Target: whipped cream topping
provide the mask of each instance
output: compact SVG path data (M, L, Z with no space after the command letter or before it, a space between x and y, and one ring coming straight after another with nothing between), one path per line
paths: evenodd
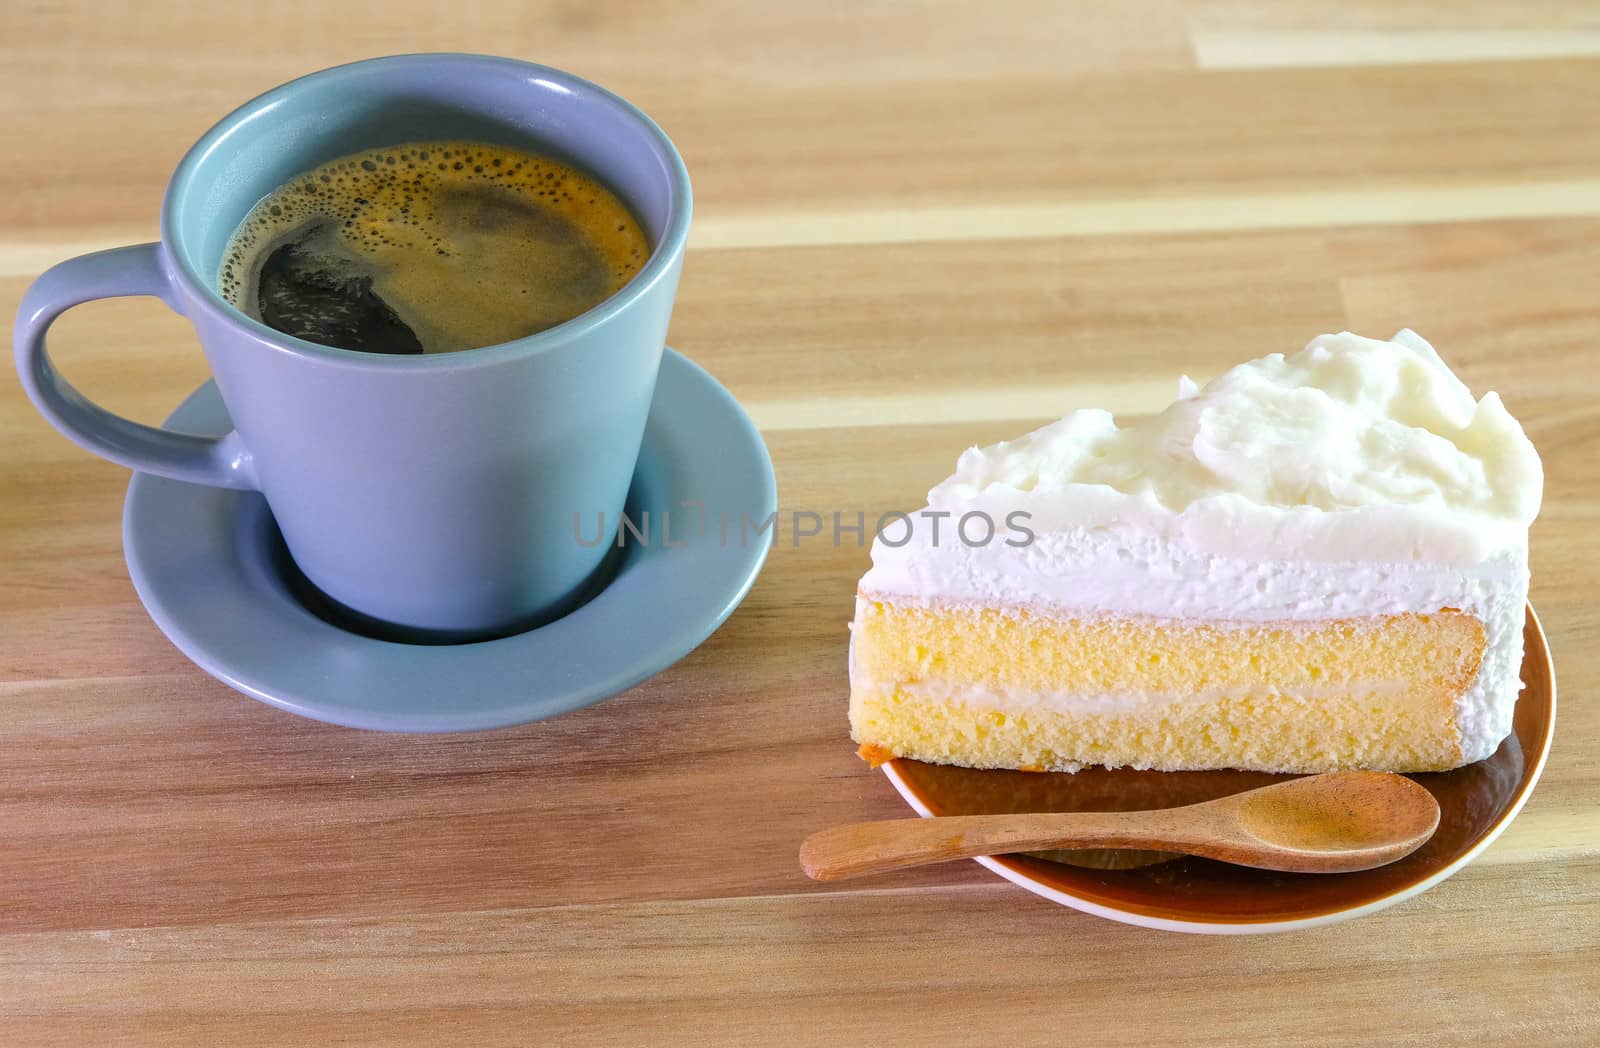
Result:
M1224 556L1337 561L1366 560L1474 564L1505 548L1523 548L1542 496L1543 468L1531 442L1494 392L1476 399L1423 338L1404 330L1387 342L1346 333L1319 336L1292 357L1276 354L1239 365L1200 389L1184 378L1178 400L1162 412L1123 427L1105 410L1079 410L1020 439L963 453L955 474L929 492L929 509L960 514L979 509L1002 521L1010 511L1025 510L1035 532L1108 528L1153 534L1200 552Z

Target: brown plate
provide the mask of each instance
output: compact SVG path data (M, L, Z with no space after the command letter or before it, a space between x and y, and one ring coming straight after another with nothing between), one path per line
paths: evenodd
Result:
M1554 671L1543 629L1530 605L1525 625L1524 688L1516 707L1512 733L1490 758L1453 771L1412 775L1436 797L1441 809L1440 827L1426 845L1403 860L1373 870L1339 875L1291 874L1245 868L1203 859L1137 852L1056 853L1050 859L1029 855L986 857L975 860L1016 884L1053 901L1115 920L1169 930L1210 933L1269 932L1311 927L1370 913L1432 887L1471 861L1503 831L1527 800L1544 765L1552 739L1556 701ZM900 759L883 765L884 772L910 805L923 816L1052 811L1111 811L1169 807L1212 799L1294 776L1239 771L1165 772L1087 768L1075 774L977 770Z

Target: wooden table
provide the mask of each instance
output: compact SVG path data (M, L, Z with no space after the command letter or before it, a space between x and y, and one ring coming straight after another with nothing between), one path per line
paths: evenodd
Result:
M694 655L623 696L552 722L471 737L391 737L307 723L241 697L189 665L146 618L127 579L118 536L126 473L79 451L38 419L12 380L0 385L0 1043L11 1045L1229 1044L1595 1044L1600 1038L1600 656L1600 399L1600 20L1592 3L1229 0L919 5L678 5L393 0L371 4L7 4L0 16L6 158L0 165L0 304L9 315L32 274L70 253L154 238L162 183L185 147L236 102L302 72L375 52L474 49L538 59L597 78L643 105L676 137L695 176L698 215L670 340L728 384L765 430L786 511L913 508L968 444L1016 435L1077 405L1145 412L1165 402L1176 382L1343 327L1382 337L1407 324L1434 341L1474 390L1499 389L1545 457L1548 492L1532 540L1535 601L1549 630L1562 690L1558 739L1543 781L1523 815L1475 865L1426 895L1373 917L1305 934L1228 941L1143 931L1056 907L965 863L830 887L807 882L794 858L802 836L832 822L906 814L887 783L857 760L846 734L845 626L865 549L783 538L743 608ZM53 339L63 370L90 395L156 422L207 374L186 323L146 300L77 309Z

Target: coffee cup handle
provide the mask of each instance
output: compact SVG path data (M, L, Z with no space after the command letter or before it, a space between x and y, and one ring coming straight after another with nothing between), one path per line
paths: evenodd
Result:
M23 296L14 331L15 361L24 388L38 410L62 433L91 452L135 470L183 481L237 489L256 488L252 458L235 430L219 438L172 432L138 423L101 408L77 391L52 365L45 348L45 335L54 320L72 306L102 298L141 296L158 297L177 312L159 244L149 243L83 255L54 266L38 278Z

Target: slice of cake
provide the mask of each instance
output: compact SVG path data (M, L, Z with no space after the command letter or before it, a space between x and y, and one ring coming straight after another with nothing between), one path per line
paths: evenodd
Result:
M894 757L989 768L1069 770L1088 764L1169 770L1228 768L1291 772L1354 768L1417 771L1453 768L1489 756L1508 733L1518 692L1527 586L1527 535L1542 494L1542 464L1522 429L1493 392L1477 401L1424 340L1405 330L1390 343L1345 334L1321 336L1292 357L1276 354L1236 367L1202 389L1183 379L1178 400L1159 414L1120 428L1106 411L1081 410L1016 441L964 452L954 475L932 490L926 510L887 520L872 547L873 566L860 582L851 642L851 726L863 756L875 763Z

